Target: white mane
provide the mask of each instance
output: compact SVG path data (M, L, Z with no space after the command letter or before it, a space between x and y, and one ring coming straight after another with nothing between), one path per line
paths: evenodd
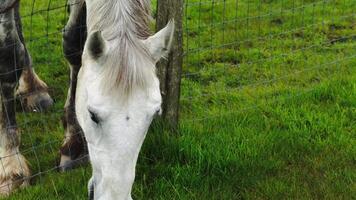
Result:
M155 76L155 64L148 52L142 41L150 36L149 26L150 20L150 0L119 0L113 1L99 0L97 1L87 1L87 9L89 14L87 18L88 34L92 33L96 31L101 31L103 37L107 42L107 49L104 59L99 63L103 66L102 73L106 80L102 84L103 91L109 92L118 91L128 94L136 87L144 88L152 82Z

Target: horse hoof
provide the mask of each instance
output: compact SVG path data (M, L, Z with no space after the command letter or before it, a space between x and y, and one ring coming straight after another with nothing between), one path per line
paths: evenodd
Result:
M75 160L73 160L69 157L64 155L61 155L60 163L58 168L60 172L64 172L69 171L82 165L86 163L89 160L85 157L87 156L82 156Z
M36 108L37 108L41 111L48 110L53 104L54 103L50 96L48 95L49 96L42 99L37 102L36 103Z
M24 157L20 154L14 154L16 155L1 157L2 167L0 167L0 197L5 197L9 195L13 191L19 188L23 188L29 185L29 183L30 171L28 167L27 162Z
M63 172L68 171L74 168L74 161L72 161L70 157L63 155L61 155L59 167L59 171Z
M32 112L42 112L47 110L52 106L54 102L50 96L47 92L40 92L36 93L27 95L22 95L20 98L24 105L26 110Z

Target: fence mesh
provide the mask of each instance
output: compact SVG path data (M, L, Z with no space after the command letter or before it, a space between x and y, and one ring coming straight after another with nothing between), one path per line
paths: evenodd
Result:
M307 0L186 0L184 6L184 60L181 102L181 123L201 126L205 120L218 120L280 102L287 102L312 92L318 88L318 84L339 75L340 71L350 71L356 65L356 0L323 0L319 1ZM37 73L49 85L49 92L55 101L54 107L44 113L25 112L25 107L20 102L17 107L17 123L22 135L20 151L29 161L35 185L34 191L44 185L49 190L57 191L54 182L59 182L62 177L54 174L59 156L58 150L63 141L64 131L61 122L68 85L69 69L62 53L62 30L68 17L66 1L62 0L23 0L21 4L21 14L25 39ZM71 181L80 183L79 190L84 196L87 187L83 187L90 175L90 170L85 168L75 172L81 174L82 180L76 180L77 176ZM78 190L73 189L66 195L77 195ZM31 196L31 188L22 192Z
M201 119L221 117L248 109L252 109L287 98L305 94L314 91L320 82L335 77L340 71L349 70L355 65L355 34L355 1L335 1L323 0L319 1L297 0L208 0L186 0L185 5L185 19L184 26L185 48L182 102L183 107L182 120L188 120L194 122ZM195 106L200 104L206 105L201 107Z

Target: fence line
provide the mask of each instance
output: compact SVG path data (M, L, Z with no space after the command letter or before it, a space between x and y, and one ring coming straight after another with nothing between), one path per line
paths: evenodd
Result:
M218 115L210 116L203 118L185 120L183 119L184 122L196 122L203 121L208 119L212 119L221 117L225 117L233 114L240 113L247 111L249 111L253 109L257 108L262 105L261 104L259 105L255 105L240 109L236 112L227 112L221 113ZM309 93L313 92L316 89L312 87L313 88L308 89L305 91L301 92L296 95L291 96L282 98L276 98L270 102L266 102L269 104L276 103L280 101L281 99L284 100L288 100L292 99L296 97L302 96ZM321 65L316 67L310 68L305 71L297 72L299 73L303 73L307 71L318 69L322 67L325 67L325 65ZM356 55L354 55L342 60L342 61L354 59L356 58ZM340 62L340 60L332 63L327 63L330 64L336 64ZM284 77L280 78L282 79L288 77L286 76ZM293 74L289 74L288 76L295 75ZM271 82L274 82L276 80L271 80ZM263 82L259 83L257 84L263 84Z
M228 95L237 94L245 88L254 88L279 81L287 81L292 77L312 71L316 73L320 70L324 70L339 64L348 69L353 66L344 66L346 62L352 62L356 60L353 52L345 53L350 49L356 48L354 41L356 36L354 31L343 32L339 33L338 29L351 29L356 26L355 13L351 11L356 8L356 2L352 1L339 2L328 0L323 0L311 2L299 1L280 1L220 0L191 0L185 2L185 15L184 26L185 42L183 83L187 89L182 93L181 102L185 107L182 112L192 113L190 104L198 103L202 97L213 98L220 94ZM220 72L221 77L231 77L235 74L228 74L229 69L236 69L237 73L242 69L248 69L248 67L262 67L267 61L272 63L268 65L287 66L299 66L294 72L281 74L275 72L271 74L272 78L267 77L263 81L251 79L236 86L224 88L223 78L214 78L214 74ZM313 58L294 57L289 64L279 60L299 53L309 55L318 55L314 52L326 49L342 52L338 57L336 53L331 57L322 59L318 63L314 63ZM226 111L212 115L208 112L201 118L196 116L192 119L182 119L182 123L201 121L205 119L212 119L224 116ZM291 42L282 47L282 52L275 53L278 46L268 44L279 40L287 40ZM221 83L222 88L215 88L214 84ZM208 81L199 78L206 74ZM319 39L316 33L323 35L324 39ZM254 58L252 48L255 48L257 52ZM311 65L314 67L300 67L303 65ZM205 110L210 110L208 105ZM292 38L300 38L299 41ZM347 46L341 46L344 42ZM301 36L292 34L302 34ZM278 68L282 72L283 68Z
M277 81L284 80L294 75L298 75L304 73L315 70L324 69L331 67L334 64L341 63L342 61L351 60L356 58L356 55L352 56L350 56L342 59L327 63L325 63L312 67L297 71L296 72L281 76L280 77L262 81L258 82L255 82L244 85L242 85L238 88L228 88L222 91L225 92L237 92L243 90L244 88L251 87L255 87L260 85L269 84L273 83ZM182 100L192 100L190 99L194 97L189 97L185 98L180 99ZM217 92L213 94L218 94L223 92L221 91L215 91ZM207 96L205 95L200 95L203 96Z

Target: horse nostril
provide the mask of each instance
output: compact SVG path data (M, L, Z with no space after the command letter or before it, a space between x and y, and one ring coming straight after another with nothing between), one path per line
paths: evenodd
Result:
M42 111L46 110L53 105L53 100L51 99L44 99L40 101L37 106L40 111Z
M95 183L93 178L91 178L89 182L89 189L88 187L89 191L88 190L89 194L89 198L87 199L92 200L94 199L94 191Z
M157 111L156 109L155 115L160 116L162 115L162 109L158 109Z
M90 187L89 194L89 198L87 199L92 200L94 199L94 186L93 183Z

